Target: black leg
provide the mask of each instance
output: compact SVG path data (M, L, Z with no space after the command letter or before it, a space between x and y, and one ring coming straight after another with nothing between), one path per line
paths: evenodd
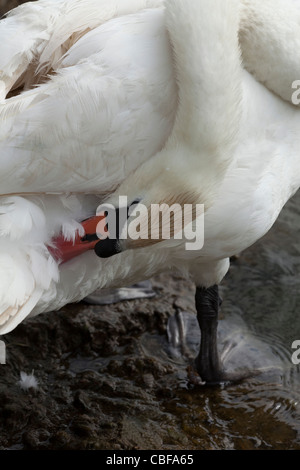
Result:
M196 302L197 316L201 332L201 339L199 355L196 359L196 368L202 380L208 383L219 383L224 377L224 372L222 368L218 352L217 343L218 312L221 301L218 291L218 285L206 289L204 288L197 288L195 298Z

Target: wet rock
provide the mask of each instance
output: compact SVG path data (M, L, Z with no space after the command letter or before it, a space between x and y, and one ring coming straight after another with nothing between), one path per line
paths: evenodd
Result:
M75 407L82 411L89 411L91 407L91 404L88 393L85 392L81 390L80 390L76 392L74 398L74 402L73 402Z
M152 389L154 387L155 383L155 379L153 375L154 374L149 373L145 373L147 374L144 374L142 378L143 378L144 384L145 382L146 387Z
M38 448L42 448L43 446L47 446L47 442L50 436L50 434L47 430L43 429L39 430L33 430L24 432L22 436L22 441L24 445L25 448L29 450L33 450Z
M94 423L92 418L87 415L80 415L82 416L75 417L70 427L70 428L76 435L80 437L91 438L95 435L96 427Z

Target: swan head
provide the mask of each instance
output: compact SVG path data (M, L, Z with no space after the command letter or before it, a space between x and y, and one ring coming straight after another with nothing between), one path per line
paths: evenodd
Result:
M179 157L175 152L169 153L162 152L142 165L120 185L118 189L105 203L98 207L97 214L105 216L105 220L97 227L97 234L100 240L93 249L100 258L107 258L129 249L146 248L167 240L179 240L186 227L194 222L211 204L214 186L206 168L205 172L198 169L196 165L189 166L181 152Z
M182 145L178 145L170 151L162 151L143 164L127 178L123 182L115 192L109 196L107 200L99 206L94 216L81 222L82 230L84 234L76 233L75 240L65 240L62 234L54 238L48 248L52 255L59 263L63 263L89 250L93 250L100 258L108 258L128 250L151 247L161 242L168 241L163 246L168 248L177 247L183 242L186 249L196 250L202 248L204 233L203 225L204 221L204 213L212 204L224 170L224 166L212 165L210 159L205 158L197 152L193 153ZM194 243L186 242L195 239Z

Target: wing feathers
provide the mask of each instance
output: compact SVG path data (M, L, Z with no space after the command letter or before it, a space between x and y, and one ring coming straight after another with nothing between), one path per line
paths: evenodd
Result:
M0 61L0 100L5 98L9 92L18 86L24 85L27 87L40 82L42 76L48 73L51 69L55 69L61 58L70 47L86 32L113 18L135 12L143 9L162 5L162 0L128 0L124 1L118 0L87 0L83 1L77 0L41 0L23 4L11 11L0 23L0 42L1 46Z

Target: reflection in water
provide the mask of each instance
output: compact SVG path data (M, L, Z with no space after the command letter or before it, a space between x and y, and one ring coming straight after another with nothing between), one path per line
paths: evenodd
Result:
M272 230L265 238L245 253L241 259L232 268L225 285L224 292L226 299L224 303L224 312L226 320L231 318L233 307L238 308L239 312L249 331L258 342L257 348L257 357L262 368L272 366L267 375L263 374L259 381L250 382L245 386L247 390L247 397L240 396L240 401L253 410L254 406L263 407L266 413L270 413L298 430L300 425L300 378L299 367L293 364L291 358L293 352L291 343L300 338L300 319L298 313L300 305L300 281L299 277L300 257L300 244L299 235L300 223L299 210L300 193L287 206ZM226 400L235 399L227 395ZM243 356L241 352L241 361Z

